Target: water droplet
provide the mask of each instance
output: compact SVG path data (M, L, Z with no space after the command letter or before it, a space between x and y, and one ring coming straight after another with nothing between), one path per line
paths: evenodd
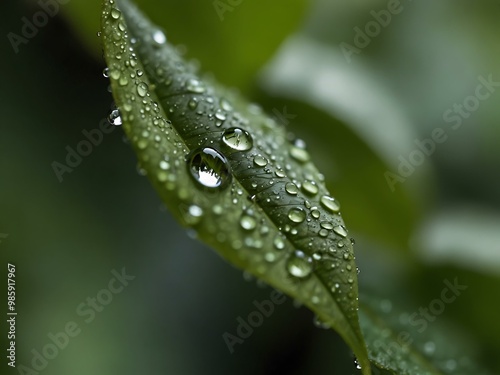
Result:
M148 91L148 86L146 83L142 82L137 85L137 92L140 97L144 97L147 95Z
M105 78L109 78L109 69L107 66L105 69L104 67L103 73L102 73Z
M298 188L294 183L290 182L286 184L285 187L286 192L292 195L297 195L298 193Z
M227 99L223 98L220 101L221 108L226 111L228 111L228 112L233 110L233 108Z
M163 160L161 161L160 161L159 165L160 169L165 170L169 170L170 166L170 165L167 161Z
M188 207L186 215L184 217L186 220L188 224L193 225L198 223L203 215L203 209L199 206L198 206L194 204Z
M344 253L343 256L344 260L349 260L350 258L350 254L348 253Z
M195 151L190 154L188 166L190 172L195 181L204 187L213 189L218 188L222 188L227 185L231 178L229 165L225 157L218 151L212 148L207 147Z
M218 120L222 122L226 120L227 118L226 114L223 111L219 110L215 113L215 118Z
M311 210L311 214L313 218L318 219L319 219L321 214L319 210L318 211L317 207L313 207Z
M310 157L308 153L305 149L297 147L298 146L292 146L290 149L290 154L292 158L301 163L305 163L309 161Z
M313 322L314 326L321 329L330 329L330 325L327 323L323 321L316 315L315 317L314 315Z
M296 223L300 223L304 221L306 217L305 211L298 207L296 207L289 210L288 217L292 222Z
M198 105L198 100L195 98L191 98L188 103L188 107L192 110L196 109L196 108Z
M165 43L166 41L166 37L164 33L160 30L158 30L153 33L153 39L156 43L160 45Z
M254 230L256 228L257 222L255 218L254 217L247 214L245 214L241 217L240 222L240 224L242 228L248 231Z
M333 229L336 234L342 237L347 237L347 231L345 227L341 225L337 226L335 226L334 229Z
M335 227L334 226L332 223L325 221L324 221L320 223L320 226L325 229L330 230L331 230Z
M201 93L205 92L205 88L202 82L196 79L189 79L186 84L186 87L188 91L195 93Z
M303 182L302 187L305 193L312 195L316 195L318 192L318 188L315 182L307 180Z
M108 121L111 125L118 126L122 125L122 120L120 112L118 109L116 109L111 111L108 117Z
M289 273L293 276L299 278L306 278L312 273L313 269L313 262L311 258L307 256L301 251L297 250L291 255L287 261L286 267Z
M276 259L277 258L275 253L271 252L267 252L264 256L264 258L267 262L271 263L275 261Z
M429 355L433 355L435 353L436 347L435 343L431 341L424 343L424 350L425 354Z
M315 252L313 255L313 259L317 261L320 261L322 259L322 255L321 252Z
M259 155L254 158L254 162L257 166L261 167L265 167L266 166L268 162L267 159Z
M240 128L233 127L226 130L223 135L222 139L225 144L232 149L240 151L245 151L251 149L253 145L253 141L251 135L246 131Z
M334 213L336 213L340 210L340 206L338 202L333 198L325 195L321 197L321 204L327 209Z
M446 361L445 368L449 371L454 371L457 367L457 362L453 359L449 359L451 360Z
M327 237L329 233L328 230L324 229L320 229L320 231L318 232L321 237Z
M120 18L121 13L118 9L114 8L113 8L110 13L112 18L116 20Z
M285 245L284 238L283 240L282 236L278 235L279 236L276 236L273 242L276 249L280 250L284 249Z

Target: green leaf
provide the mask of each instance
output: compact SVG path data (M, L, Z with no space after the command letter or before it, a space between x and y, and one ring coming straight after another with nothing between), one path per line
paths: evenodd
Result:
M366 340L370 359L375 368L372 374L413 375L484 375L488 373L478 368L475 362L478 350L474 346L473 340L461 333L455 327L443 322L443 317L426 320L415 311L416 314L397 311L388 300L377 301L372 298L367 298L363 295L363 302L360 307L360 321Z
M318 318L336 330L354 351L365 375L370 373L370 367L358 320L358 294L357 275L352 245L340 214L338 202L330 196L323 182L324 178L311 162L304 144L290 142L283 127L264 114L258 106L247 103L237 95L200 76L192 65L185 62L174 47L165 42L163 33L127 1L119 1L119 10L113 0L106 0L104 4L102 18L102 37L114 98L120 111L124 129L138 156L140 163L163 200L180 222L196 231L198 238L215 248L225 259L281 290L307 306L317 314Z
M411 177L411 181L389 183L385 172L395 172L398 168L400 155L408 155L415 146L414 141L417 135L412 128L411 120L404 112L398 100L376 73L368 66L360 64L348 64L343 55L330 45L320 43L302 34L289 38L279 52L265 68L261 77L261 86L269 96L286 99L289 112L297 116L290 123L291 129L306 126L311 131L305 136L323 157L318 158L318 165L327 177L327 183L339 198L351 205L345 212L345 219L350 223L351 229L396 249L408 249L408 242L421 213L426 211L425 203L432 195L432 180L424 165ZM286 105L273 102L279 109Z

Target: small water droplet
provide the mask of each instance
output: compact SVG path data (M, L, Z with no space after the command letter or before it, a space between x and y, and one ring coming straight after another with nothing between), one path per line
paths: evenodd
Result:
M292 195L297 195L298 193L298 188L294 183L290 182L286 184L285 187L286 192Z
M108 117L108 121L111 125L118 126L122 125L122 120L120 112L118 109L115 109L111 111Z
M289 274L295 277L300 278L306 278L312 273L313 269L313 263L312 259L304 254L304 252L297 250L291 255L287 261L286 267Z
M322 255L321 252L315 252L313 255L313 259L317 261L320 261L322 259Z
M267 159L259 155L254 158L254 162L257 166L261 167L265 167L266 166L268 162Z
M318 192L318 187L314 181L311 181L307 180L302 183L302 188L304 191L306 193L310 195L316 195Z
M275 248L279 250L280 250L284 249L285 245L284 239L283 239L281 235L277 235L279 236L276 236L273 242Z
M114 8L113 8L110 13L112 18L116 20L120 18L121 14L121 13L118 9Z
M220 101L221 108L226 111L228 112L233 110L233 108L227 99L223 98Z
M196 217L201 217L203 214L203 212L202 208L196 205L191 205L188 210L188 212L191 216Z
M336 213L340 210L340 206L338 202L333 198L325 195L321 197L321 203L325 208L334 213Z
M248 231L254 230L256 228L257 222L255 218L254 217L247 214L245 214L241 217L240 222L240 224L242 228Z
M195 181L204 187L212 189L225 187L229 182L231 178L229 164L223 154L212 148L208 147L196 150L190 154L188 166L191 175Z
M330 230L332 230L334 226L332 223L325 221L324 221L320 223L320 226L325 229Z
M167 161L163 160L161 161L160 161L159 165L160 169L164 170L168 170L170 167L169 163Z
M188 103L188 107L192 110L196 109L198 105L198 100L195 98L191 98Z
M316 315L315 317L314 315L313 322L314 326L321 329L330 329L330 325L327 323L323 321Z
M340 225L339 226L335 226L333 229L336 234L340 236L346 238L348 234L346 228L344 226Z
M153 34L153 39L155 42L156 43L160 45L165 43L166 41L166 37L164 33L160 30L156 30Z
M191 92L196 93L201 93L205 92L205 88L202 82L196 79L189 79L186 83L186 89Z
M290 151L290 156L300 163L305 163L309 161L310 157L308 153L305 149L297 147L298 146L291 146Z
M227 119L227 117L225 113L223 111L219 110L215 113L215 118L220 121L223 122Z
M305 211L298 207L293 207L295 208L290 209L288 213L288 217L292 222L297 223L301 223L305 220L306 216Z
M147 95L148 91L148 86L146 83L142 82L137 85L137 92L140 97L144 97Z
M319 210L318 211L317 207L313 207L311 210L311 214L313 218L318 219L320 218L321 214Z
M321 230L317 233L322 237L327 237L329 233L328 230L324 229L319 229Z
M434 354L435 353L436 347L435 343L431 341L424 343L424 350L425 354L430 355L430 356Z
M246 131L240 128L234 127L226 130L223 134L222 139L225 144L232 149L240 151L245 151L251 149L253 145L253 141L251 135Z
M107 67L105 68L104 69L102 75L103 73L103 77L108 78L109 78L109 68Z
M277 258L275 253L271 252L267 252L264 256L264 258L267 262L271 263L275 261L276 259Z

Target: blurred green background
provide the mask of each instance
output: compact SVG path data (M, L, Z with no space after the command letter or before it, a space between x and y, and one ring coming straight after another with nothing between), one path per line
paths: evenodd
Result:
M355 46L355 26L363 30L388 8L389 1L291 0L226 2L226 12L217 11L213 1L136 0L139 6L165 30L168 40L183 45L187 55L225 84L237 87L305 141L333 194L342 202L345 221L355 236L361 291L378 295L411 314L440 295L444 280L456 278L469 288L436 319L436 325L446 322L466 333L469 352L478 351L482 365L500 373L499 290L500 286L500 93L494 90L471 111L456 130L442 118L447 111L476 93L481 76L500 83L500 7L495 1L401 1L399 8L362 49ZM82 331L40 373L55 374L276 374L350 374L356 372L350 352L335 333L314 327L312 313L287 300L231 355L222 337L224 332L235 334L238 316L245 318L255 309L252 301L268 299L272 290L244 277L180 227L164 208L146 178L137 172L135 156L117 127L59 181L52 163L64 163L69 149L86 139L82 131L96 130L111 110L112 98L107 89L99 37L100 1L73 0L44 10L38 1L10 0L0 2L2 18L1 71L0 247L2 285L6 285L6 263L17 265L17 362L30 367L34 349L40 351L50 340L47 334L63 331L67 322L75 321ZM393 192L383 174L397 171L401 160L418 149L414 140L429 139L435 128L443 128L448 136ZM87 324L76 307L97 295L123 267L136 278ZM11 32L23 37L23 25L48 9L55 14L39 18L36 33L13 48ZM342 42L358 49L346 59ZM2 322L2 342L7 342Z

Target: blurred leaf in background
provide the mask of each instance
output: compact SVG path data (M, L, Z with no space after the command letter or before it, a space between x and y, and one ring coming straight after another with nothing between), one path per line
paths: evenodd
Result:
M444 280L457 278L469 288L439 316L437 324L448 322L465 330L471 350L477 347L484 366L500 373L498 313L500 306L495 294L500 288L497 233L500 202L500 115L498 111L500 92L494 92L453 131L443 115L475 94L479 75L500 81L498 39L500 10L496 2L442 1L401 1L402 10L348 63L339 44L354 43L355 27L362 29L375 18L372 13L388 9L388 1L330 1L267 3L245 0L220 19L211 2L137 1L173 42L185 45L188 57L198 59L201 66L221 81L249 93L271 113L292 114L288 126L296 136L305 140L334 194L340 197L347 225L354 228L361 290L370 291L411 312L427 305L440 294ZM83 330L44 370L51 374L126 373L210 373L269 374L350 373L355 370L347 348L333 333L314 328L309 312L293 308L291 301L284 302L231 356L221 334L236 331L239 316L245 317L254 310L253 301L269 298L270 290L257 288L203 246L191 240L163 210L149 183L134 170L135 158L118 129L111 131L60 183L51 165L55 161L65 163L69 147L74 149L109 113L111 99L102 71L99 37L100 2L72 0L60 8L16 54L6 36L11 32L22 35L23 17L29 20L41 9L37 1L1 1L3 19L0 67L3 73L0 100L2 106L0 211L0 251L2 263L15 262L19 271L18 302L23 324L18 326L18 362L28 365L33 358L32 349L40 350L49 342L48 333L61 331L67 321L75 320ZM407 159L416 148L415 139L428 139L436 127L446 129L448 137L392 194L382 174L387 170L397 172L400 156ZM137 278L87 325L75 308L107 286L112 270L124 267Z

